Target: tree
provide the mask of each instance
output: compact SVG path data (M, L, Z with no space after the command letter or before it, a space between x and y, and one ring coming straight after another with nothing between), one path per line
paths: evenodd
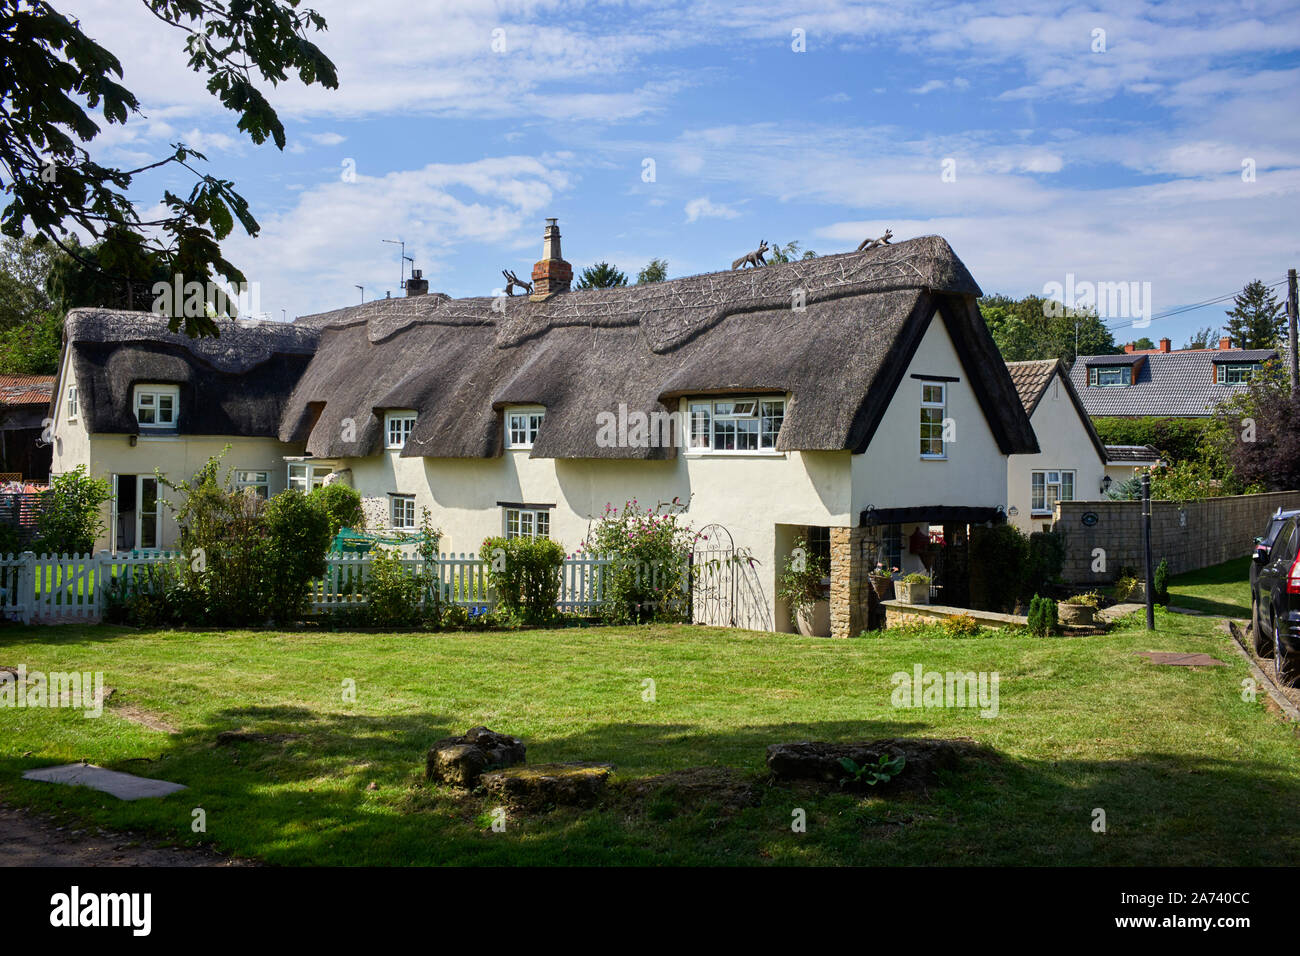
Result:
M1265 349L1277 347L1286 340L1284 306L1261 280L1256 279L1244 287L1241 293L1234 297L1234 308L1226 313L1228 318L1224 331L1236 347L1246 349Z
M582 270L577 285L578 289L610 288L628 285L626 274L607 262L602 261Z
M1072 363L1077 355L1112 354L1119 352L1112 334L1103 321L1091 310L1075 315L1066 314L1047 300L1033 294L1017 300L1001 295L982 297L977 304L1005 362L1055 358Z
M53 374L56 370L61 347L63 317L47 291L48 279L53 268L66 258L51 244L40 245L31 237L14 238L7 236L0 238L0 374Z
M1197 330L1187 341L1183 347L1185 349L1205 349L1209 348L1215 334L1211 327L1206 327Z
M140 307L135 285L159 271L206 285L217 275L234 284L246 282L244 275L219 249L237 222L254 237L260 228L231 182L200 171L196 164L207 157L177 141L168 155L130 170L95 163L87 146L102 131L92 114L109 124L124 124L141 110L136 96L118 81L124 77L120 60L85 34L78 22L57 12L44 0L0 0L0 104L0 166L5 174L8 204L0 215L0 233L19 239L29 227L43 240L54 242L84 268L122 285L132 307ZM156 19L182 33L189 68L207 78L207 89L239 117L237 126L259 145L269 138L282 150L286 140L283 124L257 84L284 82L293 71L304 84L337 88L335 65L307 37L327 24L313 9L299 9L300 0L141 0ZM159 169L188 171L196 182L186 197L164 190L158 217L144 220L139 211L150 206L127 198L137 176ZM216 334L216 325L205 311L182 317L187 334ZM91 237L98 253L92 261L69 240L76 229ZM182 325L181 303L172 303L172 330ZM233 309L225 297L218 297L219 307Z
M659 258L653 258L637 275L637 284L643 284L664 281L667 277L667 260Z
M1259 485L1268 490L1289 490L1300 486L1300 398L1291 394L1288 377L1280 362L1268 362L1260 372L1252 377L1246 387L1221 406L1214 420L1217 427L1217 440L1211 440L1229 462L1238 480L1245 485Z
M786 263L802 259L809 259L816 258L817 254L811 250L805 250L800 254L800 241L794 240L782 247L779 243L773 245L768 255L774 263Z
M1154 341L1149 337L1144 336L1134 341L1133 345L1135 350L1152 350L1156 348Z
M43 508L37 520L38 536L32 548L39 553L56 554L87 554L91 552L97 539L106 529L100 507L113 496L107 481L88 475L84 465L77 465L73 470L54 477L48 489L42 493Z

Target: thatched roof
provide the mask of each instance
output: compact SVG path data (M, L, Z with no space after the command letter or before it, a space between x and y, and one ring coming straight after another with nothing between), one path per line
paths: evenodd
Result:
M1108 460L1107 450L1096 431L1063 363L1057 359L1047 359L1005 363L1026 413L1031 418L1054 377L1058 375L1065 391L1099 455L1103 462Z
M97 309L76 309L68 314L64 334L79 388L79 405L89 431L96 433L134 433L139 430L133 412L133 386L139 383L179 385L182 410L177 431L182 434L264 436L275 437L287 398L315 351L318 334L312 327L285 323L218 320L219 337L195 339L168 330L168 318L150 313Z
M481 297L454 300L440 295L381 300L296 320L299 326L320 330L320 347L289 401L280 432L282 441L306 441L308 453L321 457L368 456L382 448L382 411L412 407L420 417L402 454L407 457L491 457L502 453L501 407L537 403L548 411L531 456L546 458L665 458L673 449L599 447L596 415L625 403L630 410L661 411L675 396L709 392L774 391L792 394L777 449L864 451L932 317L946 324L1003 453L1036 452L1037 444L1011 382L974 303L981 290L942 237L925 237L873 250L614 289L564 292L543 301ZM807 311L793 311L791 302L801 291ZM355 440L345 441L348 420L355 424Z

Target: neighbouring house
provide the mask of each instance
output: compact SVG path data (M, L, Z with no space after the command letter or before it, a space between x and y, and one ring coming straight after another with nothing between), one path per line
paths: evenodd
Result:
M1069 374L1089 416L1142 417L1210 417L1220 403L1240 391L1253 373L1266 362L1277 358L1277 351L1234 349L1227 338L1220 339L1218 348L1173 350L1169 338L1163 338L1155 350L1137 350L1129 343L1122 354L1079 356Z
M1161 462L1160 452L1152 445L1106 445L1106 464L1104 485L1108 490L1111 485L1129 480L1151 469Z
M1030 421L974 303L980 288L943 238L925 237L861 252L605 290L572 290L556 224L550 220L531 296L454 299L411 283L406 297L378 300L284 324L222 322L220 339L191 341L167 332L165 318L82 309L71 315L58 389L79 388L80 417L56 414L54 470L85 463L115 483L110 548L167 546L177 539L152 471L186 479L225 444L238 481L266 493L342 480L361 491L371 528L413 530L427 507L448 551L472 552L490 535L548 536L575 552L608 505L680 503L692 528L714 527L706 549L741 554L728 595L709 604L715 623L786 630L790 614L775 595L778 571L799 536L828 557L831 632L848 637L867 625L869 574L876 563L940 572L943 546L963 547L968 526L1004 520L1009 456L1039 452Z
M48 375L0 375L0 481L47 482L50 475L52 448L45 430L55 378Z
M1039 452L1031 454L1015 454L1008 457L1008 519L1026 533L1052 530L1056 501L1089 500L1103 497L1109 454L1096 432L1064 365L1057 359L1007 362L1007 368L1038 440Z

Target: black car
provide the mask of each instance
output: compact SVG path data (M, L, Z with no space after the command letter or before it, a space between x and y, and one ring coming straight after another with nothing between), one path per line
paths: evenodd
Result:
M1257 539L1251 565L1252 632L1255 652L1262 657L1273 655L1278 681L1287 686L1296 686L1300 681L1300 535L1300 511L1279 511L1271 519L1265 535Z

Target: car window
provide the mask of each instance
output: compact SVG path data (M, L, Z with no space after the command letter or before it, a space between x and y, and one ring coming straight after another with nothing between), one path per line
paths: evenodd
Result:
M1270 553L1270 559L1275 560L1292 556L1287 552L1293 543L1294 521L1286 521L1274 541Z
M1275 519L1271 521L1263 539L1263 543L1270 546L1275 542L1280 531L1285 524L1285 520Z

